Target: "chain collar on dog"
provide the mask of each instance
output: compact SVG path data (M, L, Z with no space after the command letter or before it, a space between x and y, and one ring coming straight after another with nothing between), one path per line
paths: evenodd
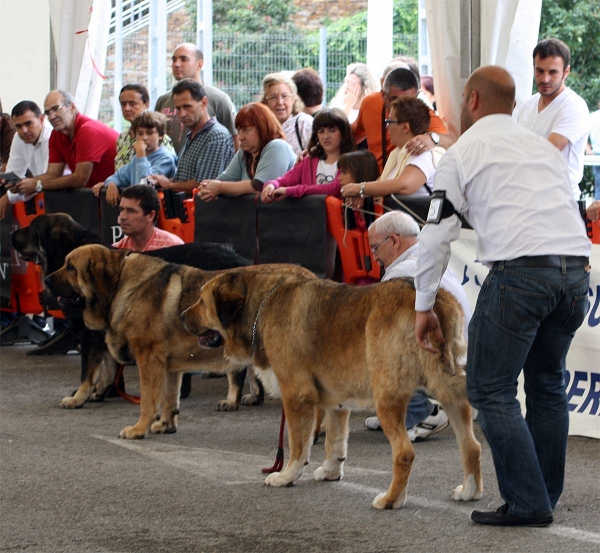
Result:
M279 285L279 283L277 283L265 297L261 303L257 312L257 314L253 325L252 332L251 353L253 357L255 353L256 342L257 328L259 318L263 307L266 302L269 298L275 291Z

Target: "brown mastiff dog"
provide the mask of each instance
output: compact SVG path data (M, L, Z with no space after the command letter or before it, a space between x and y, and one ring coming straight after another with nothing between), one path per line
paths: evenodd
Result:
M123 438L142 438L148 433L176 433L182 373L200 369L213 372L226 372L231 382L232 374L245 366L223 358L221 338L218 333L207 334L199 345L197 337L185 330L180 314L197 300L202 286L220 272L206 271L182 265L171 264L159 259L127 251L110 249L100 245L87 245L76 249L67 255L64 266L46 278L46 283L52 292L63 301L75 302L81 297L85 325L91 330L106 331L106 344L111 355L121 363L136 362L140 372L141 415L136 425L124 427L119 436ZM93 383L84 381L76 394L89 394ZM228 397L227 401L239 405L239 398ZM230 392L241 393L241 389L230 386ZM157 420L160 402L161 419Z
M349 286L315 279L282 277L275 268L269 275L241 268L219 276L203 286L199 301L183 314L186 328L202 337L215 330L223 336L225 358L238 365L252 364L267 390L273 392L278 384L289 424L290 459L283 472L269 475L264 484L271 486L291 486L299 479L309 459L315 423L315 406L326 410L325 462L314 473L315 481L342 479L347 447L350 405L366 406L373 401L384 431L392 446L393 478L388 490L374 499L373 506L378 509L401 507L405 500L410 472L415 453L405 427L405 416L408 403L415 388L422 387L431 391L444 407L456 434L464 469L464 482L453 491L455 500L478 500L482 493L480 446L473 433L470 405L467 400L465 373L458 361L466 352L463 330L463 315L459 303L448 293L440 289L434 309L439 319L446 340L435 355L420 348L414 338L415 292L412 282L399 279L364 287Z

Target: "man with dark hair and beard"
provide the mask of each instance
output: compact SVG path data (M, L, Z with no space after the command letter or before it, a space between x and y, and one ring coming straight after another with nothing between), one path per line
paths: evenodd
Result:
M580 196L579 184L583 175L583 158L589 132L589 112L586 101L565 85L565 81L570 72L570 48L563 42L554 38L542 40L534 49L533 54L535 82L538 92L516 107L515 111L518 123L547 139L561 151L568 165L569 177L573 196L577 201Z

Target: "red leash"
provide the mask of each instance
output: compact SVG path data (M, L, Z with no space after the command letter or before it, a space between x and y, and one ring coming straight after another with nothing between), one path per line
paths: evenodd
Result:
M279 439L275 462L273 466L269 468L263 468L261 472L267 474L275 472L279 472L283 469L284 461L284 448L283 443L284 439L285 419L285 411L282 405L282 411L280 428Z
M138 405L140 404L140 396L136 396L126 393L125 388L123 374L124 369L124 365L119 365L117 371L115 379L115 386L117 394L122 398L135 404Z

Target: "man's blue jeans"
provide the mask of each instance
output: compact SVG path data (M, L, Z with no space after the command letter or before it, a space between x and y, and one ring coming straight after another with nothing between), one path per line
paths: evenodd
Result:
M482 285L473 317L470 322L467 367L467 383L469 400L478 411L478 420L490 446L494 461L500 492L512 515L529 517L545 516L551 513L563 489L569 418L565 379L565 359L574 334L584 320L588 310L589 274L583 266L537 267L505 266L503 262L497 262ZM524 421L517 398L517 379L522 369L524 373L527 413Z
M407 429L413 428L413 426L429 417L433 411L435 406L428 398L426 394L420 390L414 392L408 405L405 424Z

